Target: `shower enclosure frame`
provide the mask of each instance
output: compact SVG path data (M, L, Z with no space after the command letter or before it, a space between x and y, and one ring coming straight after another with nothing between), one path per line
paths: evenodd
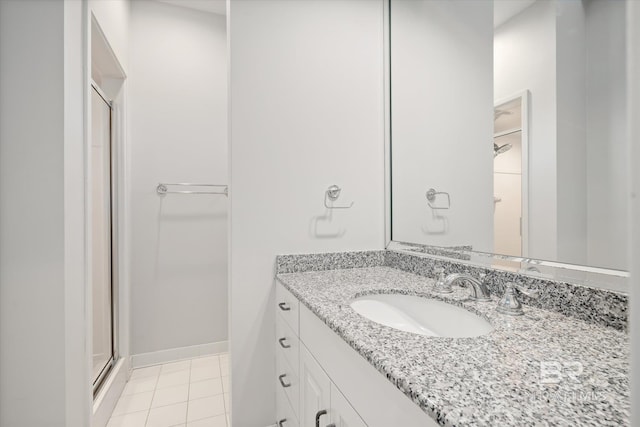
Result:
M119 173L118 166L118 150L116 141L114 137L115 130L114 121L114 107L113 103L96 82L91 79L91 89L96 92L109 108L109 152L110 156L109 163L110 192L109 199L110 253L110 278L111 344L111 356L92 385L92 391L94 398L96 397L106 379L110 374L119 358L118 343L118 320L119 316L118 303L119 296L118 293L118 273L119 269L118 262L119 257L118 248L118 180Z

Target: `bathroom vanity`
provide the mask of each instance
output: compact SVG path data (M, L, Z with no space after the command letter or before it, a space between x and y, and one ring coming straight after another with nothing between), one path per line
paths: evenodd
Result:
M571 307L570 301L563 305L563 296L542 296L538 303L546 308L524 304L524 316L507 316L496 311L500 286L504 286L503 272L492 272L485 278L493 294L490 302L469 301L469 289L455 286L452 293L444 295L433 293L434 279L418 272L431 270L434 262L448 271L469 269L474 276L479 272L465 263L393 251L345 254L307 255L278 257L276 288L276 382L279 426L434 426L611 425L629 425L629 345L626 331L626 298L617 292L574 287L572 300L593 311L593 318L583 318L588 311L558 313L557 306ZM350 304L358 297L378 294L413 295L463 308L492 326L490 332L470 337L444 337L407 332L372 321L356 312ZM529 283L530 287L555 289L551 283Z
M317 316L282 285L278 284L276 290L276 299L278 303L278 314L276 318L277 349L276 353L277 385L277 414L279 427L317 425L353 426L357 427L371 425L434 426L438 425L382 376L339 336L320 320Z
M385 5L386 161L386 250L354 253L279 256L276 261L276 380L279 426L329 427L342 426L618 426L630 424L629 341L627 337L629 202L626 124L626 104L625 2L475 1L389 0ZM348 216L351 206L325 197L325 209L340 209ZM472 288L452 287L454 274L463 274ZM341 233L326 238L342 239Z

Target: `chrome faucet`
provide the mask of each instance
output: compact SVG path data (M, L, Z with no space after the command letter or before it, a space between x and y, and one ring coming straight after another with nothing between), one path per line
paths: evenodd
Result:
M522 286L512 282L508 282L505 286L505 291L503 296L500 300L496 309L500 313L512 316L519 316L524 314L522 307L516 296L516 290L531 298L538 298L540 293L539 290L525 288Z
M479 280L467 273L456 273L450 274L443 279L444 274L441 270L435 273L440 273L439 279L434 287L434 292L439 293L452 293L452 285L457 284L466 283L471 291L469 298L476 301L489 301L491 300L488 288L483 282L484 274L480 280Z

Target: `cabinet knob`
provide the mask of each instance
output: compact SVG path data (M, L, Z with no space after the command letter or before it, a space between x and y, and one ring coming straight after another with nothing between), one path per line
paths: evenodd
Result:
M327 414L327 411L325 410L321 410L317 412L315 418L315 427L320 427L320 417Z
M278 427L283 427L284 423L286 423L287 419L285 418L278 421Z
M291 383L285 383L284 380L285 376L286 378L286 374L283 374L278 377L279 381L282 386L282 387L286 388L291 386Z
M278 341L282 348L290 348L291 346L292 345L285 344L286 338L287 337L282 337L284 338L280 338Z
M283 311L288 311L292 309L284 302L282 302L278 304L279 308Z

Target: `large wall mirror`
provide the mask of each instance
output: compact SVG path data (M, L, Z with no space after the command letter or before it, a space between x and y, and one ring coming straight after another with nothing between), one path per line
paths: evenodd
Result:
M620 0L390 0L390 56L391 186L392 240L473 253L498 254L491 260L539 260L541 265L561 266L580 271L595 270L623 277L628 269L628 174L626 42L626 1Z

